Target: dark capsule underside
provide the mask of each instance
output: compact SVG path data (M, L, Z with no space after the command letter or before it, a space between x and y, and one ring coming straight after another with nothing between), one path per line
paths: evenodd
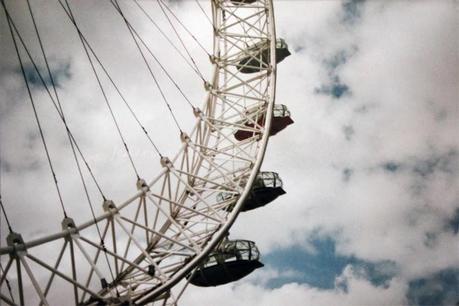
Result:
M231 282L236 281L246 276L252 272L256 269L264 266L260 261L256 260L235 260L237 261L232 261L218 264L203 268L199 268L190 280L190 276L187 276L191 284L198 286L205 287L216 286L226 284Z
M289 117L291 116L287 116L283 117L273 117L272 119L270 132L270 136L276 135L278 132L284 129L289 125L295 122ZM253 136L258 133L252 131L242 130L238 130L234 135L237 140L240 141L247 139ZM265 118L260 118L258 124L263 125L264 119ZM247 128L248 127L253 127L253 124L246 123Z
M251 4L257 1L258 0L231 0L232 3L236 5Z
M241 211L247 211L255 209L264 206L269 203L273 201L278 197L286 193L282 187L264 187L260 188L257 188L251 191L251 192L247 198L244 202L242 206Z

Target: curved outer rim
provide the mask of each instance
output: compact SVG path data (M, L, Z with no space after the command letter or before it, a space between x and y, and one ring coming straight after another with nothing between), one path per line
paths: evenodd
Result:
M264 157L269 138L269 132L265 132L260 141L260 148L257 155L257 160L253 167L245 188L228 219L225 225L220 228L213 236L212 239L201 252L200 254L195 257L177 273L172 278L152 292L150 296L158 296L166 291L176 284L182 279L212 251L221 239L223 239L235 221L245 200L249 193L252 185L261 167ZM269 19L269 28L271 36L270 47L271 78L270 81L271 83L269 96L270 96L269 102L267 108L267 114L265 124L265 131L269 131L271 126L276 89L276 82L277 68L275 56L276 38L273 0L267 0L269 9L268 11ZM218 47L214 49L214 55L218 51ZM215 26L216 21L213 15L213 22ZM214 1L212 0L212 5L214 5Z
M214 233L211 239L198 255L191 260L167 281L153 290L148 294L140 298L139 304L142 305L142 299L149 299L159 296L167 291L185 277L189 273L214 249L217 244L226 234L235 221L255 179L259 171L264 158L265 152L269 138L269 133L265 132L262 136L257 156L246 185L231 213L227 218L227 222ZM270 42L270 84L269 99L266 112L267 112L264 127L266 132L270 130L276 90L276 63L275 56L276 38L273 0L266 0L268 5L268 12L267 10L269 24L268 28L271 39ZM75 228L65 230L37 239L26 242L22 245L18 246L8 246L0 249L0 255L4 255L31 248L72 235L112 216L112 212L107 212L94 219L81 224ZM144 187L123 203L118 206L119 211L144 194L149 188ZM215 5L215 0L211 0L212 4L213 18L213 25L216 26L218 14L218 5ZM214 57L219 51L218 38L214 32ZM168 169L164 168L160 173L148 186L152 186L161 176ZM175 160L184 149L186 145L184 143L173 160ZM218 72L217 64L213 64L214 68L214 73L213 80Z

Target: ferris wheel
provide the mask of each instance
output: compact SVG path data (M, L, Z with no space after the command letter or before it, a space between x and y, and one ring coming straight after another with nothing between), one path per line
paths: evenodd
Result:
M229 240L228 234L239 213L264 206L285 193L279 174L260 170L269 138L293 123L286 105L275 104L276 65L290 54L286 42L276 37L272 0L210 0L211 16L207 16L213 33L213 50L209 57L213 73L209 80L204 79L190 53L178 53L203 82L207 93L204 103L199 107L186 98L190 116L194 117L193 128L189 131L181 130L179 122L160 89L168 109L179 129L181 145L174 156L164 156L154 143L154 137L130 109L140 128L157 153L161 170L146 177L139 176L116 118L104 94L118 132L137 176L135 184L137 191L127 195L124 201L115 202L103 193L80 144L66 121L66 114L61 106L51 70L37 69L36 60L9 10L9 1L1 0L4 22L8 27L26 83L27 79L23 66L25 59L32 63L42 87L48 93L71 145L79 169L86 169L91 182L101 194L101 201L88 199L92 214L90 221L76 219L64 212L60 231L25 241L12 220L8 220L9 203L2 203L2 217L8 224L9 233L5 233L6 243L0 249L0 300L8 305L60 305L64 295L68 305L177 305L187 286L212 287L239 280L263 265L255 243L247 240ZM78 25L70 0L57 0L74 27L92 66L99 64L98 74L104 74L124 101L123 94L114 83L97 52ZM107 1L125 24L154 80L158 84L151 67L145 58L154 54L125 13L124 2ZM176 34L180 27L195 40L193 35L173 12L165 0L156 0ZM160 62L159 67L183 96L179 85ZM27 0L38 39L40 34L34 19L32 1ZM102 206L103 214L94 213L93 206ZM32 104L35 108L30 86L26 84ZM50 154L46 151L51 171L54 175ZM41 52L46 62L46 53L40 41ZM142 10L142 1L132 0ZM39 117L35 111L36 119L41 132ZM197 5L206 14L201 4L196 0ZM47 256L51 252L56 256Z

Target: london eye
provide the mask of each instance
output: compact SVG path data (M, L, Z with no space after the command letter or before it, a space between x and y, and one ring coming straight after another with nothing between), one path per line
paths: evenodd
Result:
M4 194L9 192L5 187L0 190L2 198L0 300L9 305L62 305L63 301L68 305L179 305L181 297L188 286L211 287L239 280L264 265L254 241L229 238L229 231L239 214L265 206L285 193L279 173L283 169L261 169L268 140L293 122L287 106L276 102L276 66L290 54L287 43L276 36L273 0L212 0L208 3L189 1L202 13L198 18L204 20L210 35L211 51L198 39L198 35L177 13L172 2L161 0L150 3L134 0L129 2L113 0L103 2L109 18L123 28L135 55L144 66L145 83L157 91L153 100L164 109L159 117L168 118L170 125L144 123L145 114L136 109L136 91L126 90L116 74L116 64L110 63L83 23L89 18L81 5L68 0L46 1L25 0L17 2L1 0L2 50L11 54L11 63L22 83L20 99L30 110L29 120L34 124L49 177L40 178L53 183L52 197L58 204L54 206L61 219L45 221L61 228L56 231L42 231L26 236L27 220L17 221L12 212L19 205L40 205L33 194L23 195L29 203L11 203ZM72 121L72 98L65 94L53 65L53 51L43 38L54 34L40 22L40 13L51 8L60 12L60 17L73 32L59 35L73 41L63 46L79 48L88 77L92 79L119 145L123 151L124 162L130 174L111 165L112 174L103 176L86 143L80 140L77 121ZM66 179L59 167L46 121L54 117L54 127L63 133L73 172L78 179L78 186L72 186L84 201L71 203L60 183ZM129 142L128 129L121 123L123 116L131 119L130 129L136 129L143 137L143 146L148 148L148 159L155 167L145 166L135 154L136 141ZM193 89L205 96L204 101L196 101L181 87L181 69L189 71L202 86ZM189 40L207 61L207 67L200 66L190 47ZM159 145L158 136L169 132L171 136L170 146ZM171 54L166 63L157 53L157 44ZM138 26L132 15L145 17L146 29ZM129 177L130 186L117 187L119 177ZM7 151L9 137L1 137L1 148ZM111 196L109 188L119 189L121 195ZM83 219L77 210L84 210L89 218ZM0 155L3 167L9 158ZM21 20L26 18L29 26L21 26ZM14 132L3 127L2 135ZM155 14L162 16L162 23L156 21ZM124 108L114 107L115 99ZM46 103L49 113L40 105Z

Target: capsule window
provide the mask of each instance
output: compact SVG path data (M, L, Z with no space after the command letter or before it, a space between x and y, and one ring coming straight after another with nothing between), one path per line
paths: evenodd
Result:
M218 250L213 253L209 256L207 261L204 265L204 267L207 267L232 261L243 260L258 260L260 255L258 250L254 242L245 240L236 240L234 241L228 241L218 248Z
M260 178L261 183L262 182L264 187L274 188L278 187L282 187L282 182L278 174L274 172L260 172L259 176Z
M273 113L274 117L290 117L290 112L286 106L282 104L275 104L273 109Z

